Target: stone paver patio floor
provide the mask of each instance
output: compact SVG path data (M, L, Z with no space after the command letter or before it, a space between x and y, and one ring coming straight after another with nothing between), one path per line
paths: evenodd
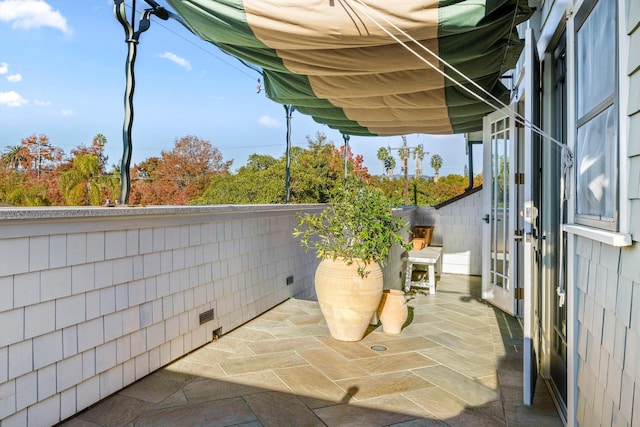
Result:
M399 335L384 334L381 326L371 327L363 341L352 343L339 342L330 337L317 302L290 299L250 322L172 363L60 424L68 427L87 426L394 426L563 426L543 381L538 378L534 406L522 405L522 330L517 320L480 301L480 277L444 274L439 282L435 296L417 291L409 302L409 320ZM372 349L373 345L387 348L383 352Z

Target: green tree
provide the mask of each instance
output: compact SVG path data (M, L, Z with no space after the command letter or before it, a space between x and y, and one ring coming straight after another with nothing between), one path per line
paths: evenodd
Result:
M100 160L98 156L90 154L78 154L73 159L73 166L61 174L59 184L67 205L73 206L94 205L101 205L105 202L104 193L107 192L112 198L115 191L115 184L112 176L102 176Z
M247 164L239 169L235 174L214 177L202 197L194 202L198 204L257 203L285 203L285 167L286 159L284 155L278 159L263 154L252 154L249 158ZM293 146L290 153L291 158L290 199L291 203L326 203L342 183L344 171L344 155L323 133L317 133L314 138L307 136L307 149ZM369 178L367 169L362 166L363 157L348 152L348 169L350 176L356 175L365 180Z
M246 165L240 168L236 174L220 174L213 177L207 189L202 196L191 203L198 204L271 204L284 203L284 159L277 159L271 156L258 154L251 154ZM301 149L292 146L293 153Z

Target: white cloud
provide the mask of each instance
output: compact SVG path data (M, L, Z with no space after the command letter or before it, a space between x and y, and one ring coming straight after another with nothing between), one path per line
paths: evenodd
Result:
M12 83L19 82L22 80L22 76L18 73L17 74L9 75L6 76L7 81L12 82Z
M37 106L42 107L46 107L51 105L52 104L48 101L34 100L34 104Z
M0 74L6 74L8 71L8 64L3 62L1 63L0 64Z
M24 99L20 94L14 91L10 91L8 92L0 92L0 105L5 105L11 107L19 107L28 103L28 100Z
M272 128L276 128L281 126L280 122L276 119L266 115L262 116L258 119L258 123L263 126Z
M180 57L173 53L169 52L166 52L158 56L161 58L167 59L184 68L187 70L191 70L192 68L190 62L184 58Z
M72 115L75 113L72 110L68 109L63 109L61 110L60 111L61 115L62 115L67 117Z
M0 3L0 21L12 23L12 28L16 29L18 28L26 30L37 29L43 27L49 27L57 29L66 34L71 34L73 30L68 26L66 18L58 11L54 10L45 0L5 0Z

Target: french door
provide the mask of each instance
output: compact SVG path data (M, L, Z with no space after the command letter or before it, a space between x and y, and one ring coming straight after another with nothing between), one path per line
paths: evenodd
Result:
M516 217L518 192L515 183L515 176L518 158L516 129L513 114L509 108L493 112L484 118L483 144L484 148L483 161L483 206L484 210L482 295L483 299L512 315L517 313L516 289L517 279L517 250L514 237L514 231L517 226Z

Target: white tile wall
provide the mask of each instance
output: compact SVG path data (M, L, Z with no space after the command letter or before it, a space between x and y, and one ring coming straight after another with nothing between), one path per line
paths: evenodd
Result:
M63 329L63 357L67 358L73 355L77 354L78 350L77 345L77 327L78 326L74 325Z
M27 425L27 409L23 409L25 410L20 411L9 417L2 420L3 427L23 427Z
M8 351L8 357L9 365L8 363L9 379L15 378L30 372L33 370L33 340L25 340L9 346Z
M115 303L115 287L109 287L100 290L100 314L103 316L115 312L116 308Z
M71 266L71 279L69 283L71 286L71 292L75 295L95 289L96 265L92 263L90 264L83 264Z
M123 369L122 365L119 365L99 375L100 381L100 397L104 398L116 392L124 387L123 376Z
M78 327L78 350L82 352L88 349L98 346L104 342L104 335L103 331L104 323L104 319L101 317L79 324Z
M63 345L62 334L62 330L59 330L37 337L33 339L33 369L38 369L63 359L62 358L62 349Z
M143 353L148 349L147 344L147 329L142 329L134 332L130 335L130 348L131 356L137 356Z
M85 293L85 315L87 320L95 318L101 315L100 290L96 290L89 292Z
M72 416L77 412L76 401L76 387L72 387L60 393L60 419L64 419L63 420Z
M40 285L41 272L34 272L32 273L22 274L14 277L13 295L14 307L21 307L41 302Z
M165 228L154 228L153 231L153 245L152 243L153 252L160 252L164 250L165 248L164 244L165 240Z
M52 235L49 240L50 248L49 250L50 256L49 264L50 268L56 268L61 267L67 265L67 235Z
M49 256L50 258L49 249L50 249L49 242L49 236L38 236L29 238L29 271L34 271L43 270L49 268Z
M77 353L77 355L67 358L56 364L57 380L57 391L60 392L80 383L83 379L83 355ZM92 369L91 377L94 373Z
M127 230L117 230L115 231L109 231L105 233L105 258L110 259L121 258L126 254L127 240Z
M17 410L24 409L38 401L37 390L37 371L33 371L21 376L16 379L16 406Z
M113 269L112 278L113 284L120 284L128 282L133 280L133 258L129 257L124 258L114 259L111 265Z
M116 340L116 362L119 364L131 358L132 354L131 348L131 344L132 336L136 333L128 335L121 337Z
M43 400L51 396L56 393L56 385L57 387L56 378L56 365L52 364L41 369L37 373L37 383L38 401Z
M71 268L67 267L41 271L41 283L40 287L41 291L41 300L46 301L60 298L71 295L72 286L71 277Z
M140 235L139 230L135 229L126 230L126 256L130 257L131 256L139 254L139 243Z
M56 319L55 312L55 301L49 301L44 303L32 305L25 307L24 328L24 334L27 339L53 331L55 328Z
M96 402L100 400L100 378L97 376L92 376L92 377L83 382L78 384L77 389L77 400L76 402L77 410L80 411L86 408Z
M95 289L99 289L105 287L113 285L113 275L114 263L111 259L106 261L98 262L95 263L95 278L94 276Z
M96 374L95 359L95 349L93 348L86 351L81 354L82 358L82 379L85 380L95 375Z
M208 342L214 329L222 326L223 334L296 293L313 297L312 278L317 261L312 254L306 255L289 234L294 224L293 212L284 212L282 218L250 218L254 213L248 211L249 218L198 224L192 218L184 219L192 224L163 226L157 220L148 228L109 230L108 220L99 219L90 233L79 232L72 219L68 225L56 223L50 236L27 236L16 239L0 239L3 262L0 268L0 324L13 325L0 333L0 416L2 427L14 424L41 422L50 425L70 416L176 358ZM199 326L198 314L212 307L216 309L214 321ZM296 281L293 286L285 286L285 278L293 273ZM12 254L22 252L30 255L12 258ZM254 238L251 246L243 241L247 237ZM11 270L6 269L5 259L9 259ZM202 220L211 221L211 215Z
M0 385L8 380L8 347L2 347L4 348L0 348Z
M21 274L29 271L29 258L24 255L29 253L29 237L24 238L10 239L0 239L0 259L3 259L0 263L0 277L5 276L9 276L15 274Z
M85 321L86 317L85 310L85 295L83 294L76 295L56 300L55 302L56 306L56 328L59 329L78 324Z
M95 351L96 359L96 372L101 373L115 366L117 361L116 342L115 340L106 343L97 347Z
M0 277L0 313L12 309L14 306L14 293L13 289L14 285L13 282L14 276L8 276L4 277Z
M86 237L87 245L87 261L90 262L102 261L105 260L105 232L95 232L93 233L87 233Z
M4 381L0 383L0 419L3 419L16 412L16 388L15 379L10 381Z
M82 264L87 262L87 239L86 234L71 234L67 236L67 265L71 265Z

